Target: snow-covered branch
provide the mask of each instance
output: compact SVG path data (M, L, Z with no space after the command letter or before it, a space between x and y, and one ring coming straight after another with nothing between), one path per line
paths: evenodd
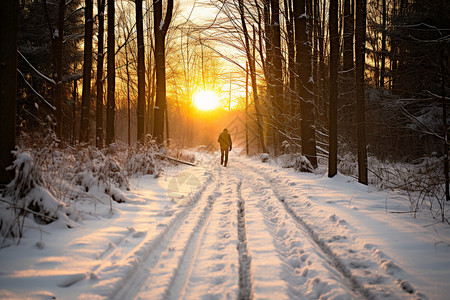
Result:
M36 69L25 57L19 50L17 52L32 69L41 77L48 82L54 85L56 85L56 82L52 79L46 76Z
M56 107L55 107L48 102L45 98L34 89L26 79L22 72L18 69L17 70L18 72L22 77L24 81L35 94L45 103L51 108L55 111L56 109Z

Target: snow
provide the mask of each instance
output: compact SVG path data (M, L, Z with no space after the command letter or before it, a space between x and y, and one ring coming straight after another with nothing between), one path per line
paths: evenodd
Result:
M450 273L450 227L441 223L435 223L424 210L414 218L409 213L396 213L409 211L409 200L400 193L381 191L359 184L352 178L339 174L331 179L320 174L296 172L276 165L269 159L265 164L258 158L239 157L239 149L234 149L230 154L229 166L225 168L218 164L219 154L196 153L198 166L171 167L158 177L147 175L135 178L130 182L131 190L120 190L128 201L98 206L89 213L88 201L79 201L75 207L84 213L84 219L70 229L61 222L26 227L20 245L12 245L0 249L0 298L69 299L232 299L238 298L273 299L354 299L365 298L404 299L408 298L447 299L450 292L448 281Z

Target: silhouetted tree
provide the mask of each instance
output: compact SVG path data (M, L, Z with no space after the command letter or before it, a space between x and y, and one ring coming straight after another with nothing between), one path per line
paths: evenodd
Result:
M103 115L103 78L104 56L104 16L105 0L97 0L98 18L98 29L97 62L97 72L96 85L97 89L96 110L96 147L102 150L103 146L103 122L104 124Z
M108 6L107 10L108 16L108 27L107 50L107 90L106 133L106 145L112 144L115 140L115 74L115 0L108 0Z
M338 141L337 134L338 136L337 127L337 116L338 90L338 76L339 54L338 16L338 0L330 0L329 15L329 24L330 46L330 54L329 71L330 75L329 110L329 146L328 169L328 176L333 178L337 173L337 145Z
M143 27L142 4L142 0L135 0L136 10L136 18L137 36L138 58L138 99L137 118L138 122L137 135L137 139L142 143L144 138L145 105L145 53L143 33Z
M171 21L173 8L173 0L168 0L166 13L165 15L165 19L162 18L162 0L153 0L154 18L155 49L156 86L156 96L154 110L154 136L158 142L162 143L163 142L165 114L166 110L166 84L165 61L165 38Z
M85 142L85 143L89 141L89 129L90 109L91 87L92 54L93 26L94 21L93 18L93 0L85 0L85 28L84 51L83 78L82 103L81 113L80 130L80 142Z
M2 121L0 128L0 136L2 140L0 143L0 185L9 183L12 178L12 174L4 168L12 165L13 157L11 152L15 147L16 119L17 85L17 52L18 30L18 10L19 4L18 0L12 0L3 3L0 13L0 105L0 118Z
M364 79L365 61L365 46L366 24L366 0L356 0L356 15L355 50L355 81L357 104L356 118L357 120L357 136L358 170L358 181L363 184L368 184L367 157L365 111Z
M312 86L311 57L311 44L309 41L307 24L309 16L307 14L305 0L294 0L295 39L296 51L296 57L298 80L296 85L296 89L300 99L301 127L302 151L314 167L317 167L316 142L315 139L314 102L311 94Z

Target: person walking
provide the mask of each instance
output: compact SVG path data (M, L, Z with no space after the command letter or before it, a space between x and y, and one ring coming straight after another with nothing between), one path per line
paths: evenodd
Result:
M226 127L220 135L219 134L218 142L220 143L221 155L221 165L227 166L228 158L228 154L232 149L232 140L227 128Z

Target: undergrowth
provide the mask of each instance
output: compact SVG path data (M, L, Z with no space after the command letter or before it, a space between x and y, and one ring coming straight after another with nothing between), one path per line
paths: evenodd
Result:
M0 231L3 238L2 246L7 246L13 242L19 243L26 229L32 228L36 229L40 226L56 222L66 227L74 227L86 215L94 215L101 212L108 211L113 214L113 202L119 203L128 201L124 191L130 190L130 177L148 174L158 177L169 163L160 154L160 150L154 141L148 140L145 144L130 148L115 143L103 151L91 146L68 147L60 149L54 137L50 135L39 147L35 145L30 148L21 148L14 151L15 160L11 168L15 173L15 177L6 187L1 196L0 207Z

